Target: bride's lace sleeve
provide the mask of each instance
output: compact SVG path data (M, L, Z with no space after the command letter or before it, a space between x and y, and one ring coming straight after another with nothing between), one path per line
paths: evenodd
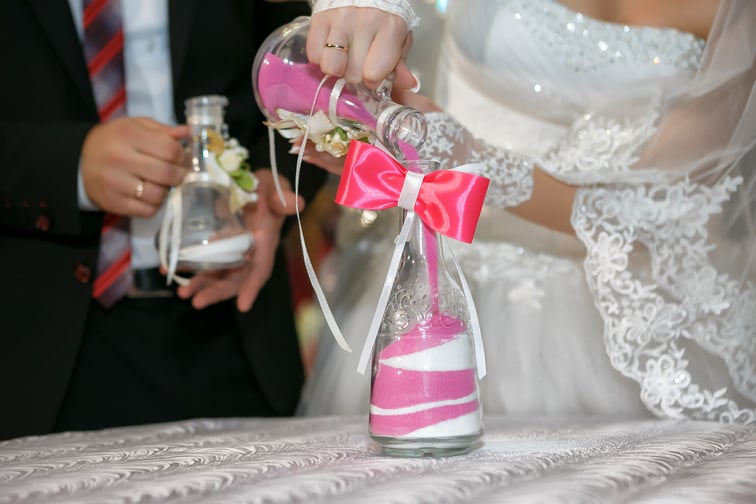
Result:
M479 163L482 169L476 173L491 179L491 184L485 201L489 205L501 208L515 206L531 198L533 183L532 175L533 161L525 156L519 155L509 150L491 145L475 137L454 118L445 113L427 113L428 134L427 139L420 152L421 157L440 160L442 168L448 169L469 163Z
M311 0L313 14L330 9L345 7L369 7L376 8L401 17L406 21L409 30L416 28L419 23L418 17L407 0Z

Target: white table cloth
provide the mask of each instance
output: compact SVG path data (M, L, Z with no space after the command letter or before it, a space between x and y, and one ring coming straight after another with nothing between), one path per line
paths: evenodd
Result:
M628 421L601 419L569 419L559 420L488 417L482 445L470 454L455 457L406 459L384 457L368 437L365 418L320 418L199 420L23 438L0 442L0 503L250 503L429 503L586 502L741 503L756 502L756 426L680 421Z

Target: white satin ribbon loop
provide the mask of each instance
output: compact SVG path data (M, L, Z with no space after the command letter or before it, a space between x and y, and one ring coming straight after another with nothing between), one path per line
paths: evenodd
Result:
M181 187L176 187L171 189L166 206L160 231L158 241L158 251L161 266L166 270L166 285L170 285L174 281L180 285L189 285L190 279L177 275L176 271L181 243L182 201L182 194Z
M478 379L484 378L487 373L486 362L481 330L476 308L472 294L465 276L457 259L450 247L444 240L444 244L452 259L460 281L468 308L470 317L470 324L473 337L473 342L475 351Z
M418 197L425 174L413 172L407 172L398 201L398 206L409 211L414 211L414 207Z
M271 168L271 173L272 171L274 185L279 199L285 208L287 205L279 179L278 172L275 142L275 131L272 126L268 126L268 134L269 152Z
M395 278L397 274L405 244L408 240L416 215L413 211L409 211L406 215L405 219L399 234L395 240L395 244L388 270L367 336L363 346L357 370L360 374L364 374L372 356L372 352L389 299Z
M338 102L342 92L347 82L344 78L339 78L335 83L331 91L329 99L329 118L332 124L339 124L338 116L337 111ZM312 118L312 110L310 116Z
M295 199L295 215L296 215L301 247L305 268L316 298L320 306L327 324L340 348L351 353L351 349L339 328L331 310L326 297L319 282L309 255L305 240L301 221L299 203L299 184L301 168L306 144L308 138L309 132L310 121L308 121L305 128L297 159L294 183ZM313 116L318 97L323 86L330 76L325 76L321 81L316 91L312 104L309 117Z

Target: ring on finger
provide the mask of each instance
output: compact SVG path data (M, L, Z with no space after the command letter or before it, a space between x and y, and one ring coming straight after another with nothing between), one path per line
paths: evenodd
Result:
M327 42L324 47L334 49L345 52L349 52L349 48L346 46L339 44L328 42Z
M139 179L135 189L135 198L138 200L142 200L144 195L145 185L146 183L144 179Z

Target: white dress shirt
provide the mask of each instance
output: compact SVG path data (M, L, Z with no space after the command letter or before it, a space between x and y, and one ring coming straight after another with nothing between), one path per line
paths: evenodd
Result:
M168 9L167 0L121 0L124 37L124 50L126 93L127 99L126 106L127 116L148 116L159 122L174 125L176 120L173 110L173 98L170 49L168 30ZM159 266L159 259L155 243L155 236L161 224L163 210L150 219L131 218L132 249L132 267L136 269ZM80 39L83 35L82 16L82 0L68 0ZM80 207L84 209L97 210L96 206L91 203L84 190L80 168L78 190Z

